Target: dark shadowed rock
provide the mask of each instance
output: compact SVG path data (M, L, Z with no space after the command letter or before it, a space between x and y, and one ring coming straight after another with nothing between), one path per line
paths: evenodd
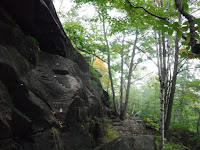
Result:
M22 30L29 35L35 40L38 41L41 50L47 52L65 57L77 63L80 68L83 72L89 71L89 66L86 62L84 58L76 51L74 49L70 41L66 35L58 18L52 2L52 0L20 0L16 1L10 0L2 0L1 3L1 7L5 10L0 10L5 13L3 14L8 13L13 19L12 23L14 22L18 25L19 25Z
M7 0L2 0L0 7L0 149L9 150L73 150L77 149L82 150L89 150L92 148L91 143L95 139L90 135L95 135L97 139L100 134L89 132L90 124L83 128L82 124L86 122L89 118L100 118L106 115L109 104L109 95L103 90L99 80L94 77L90 71L89 66L81 55L75 51L63 30L51 1L49 0L21 0L17 1Z
M144 135L142 136L122 136L108 143L104 144L104 145L94 149L95 150L156 150L156 146L154 137L149 135Z

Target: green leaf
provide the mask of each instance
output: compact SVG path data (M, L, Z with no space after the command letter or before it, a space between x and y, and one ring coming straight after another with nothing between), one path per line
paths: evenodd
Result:
M188 46L187 45L186 50L190 50L190 46Z
M182 4L184 9L187 11L189 10L188 3L187 5L187 0L183 0Z
M189 26L183 26L181 29L181 31L187 31L189 28Z
M172 25L173 28L178 28L179 27L179 23L178 22L174 22Z
M177 34L180 39L182 36L182 32L179 30L177 30Z
M166 27L162 27L162 31L164 32L168 32L168 28Z
M200 18L196 18L194 19L195 23L200 25Z
M198 34L195 34L196 39L199 39L200 37Z
M169 35L172 35L174 31L173 29L169 29L168 32Z
M187 12L189 9L188 4L186 3L184 4L183 5L184 8Z
M184 45L188 45L186 41L182 41L181 44Z

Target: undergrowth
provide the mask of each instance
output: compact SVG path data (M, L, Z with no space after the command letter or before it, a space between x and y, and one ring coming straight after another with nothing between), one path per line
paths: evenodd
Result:
M176 143L170 142L165 139L165 146L164 150L190 150L188 148L180 143ZM157 149L159 150L160 146L160 136L154 136L156 137L156 141Z
M119 136L115 129L109 124L108 125L106 129L106 133L103 138L103 142L106 143L107 143L117 138L118 136L119 138Z

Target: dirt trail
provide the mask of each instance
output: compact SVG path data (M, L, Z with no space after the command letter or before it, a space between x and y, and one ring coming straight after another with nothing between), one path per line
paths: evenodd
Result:
M117 118L113 117L111 117L113 127L117 132L120 136L123 135L132 135L136 136L141 135L153 135L155 134L154 131L146 129L143 125L143 120L141 118L137 117L129 117L125 120L124 121L120 120L117 116Z

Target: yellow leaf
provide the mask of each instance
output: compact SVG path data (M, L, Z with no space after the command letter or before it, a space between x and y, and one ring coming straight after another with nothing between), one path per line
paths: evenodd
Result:
M93 64L93 66L97 68L101 71L107 71L108 70L103 61L98 58L96 58Z
M190 43L190 36L188 36L186 40L186 43Z
M187 52L187 50L185 49L181 49L180 48L179 53Z

